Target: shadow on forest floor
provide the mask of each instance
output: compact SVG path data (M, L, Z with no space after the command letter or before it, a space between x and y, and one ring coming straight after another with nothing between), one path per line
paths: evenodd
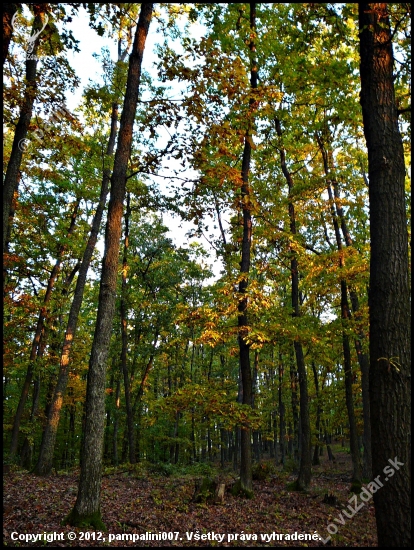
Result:
M351 464L350 456L341 447L334 449L336 463L329 463L326 456L321 457L322 465L313 468L312 484L309 493L291 492L287 485L296 479L294 475L271 465L266 479L254 482L254 498L250 500L233 497L228 491L236 476L231 472L217 472L221 482L227 485L223 504L196 503L193 498L197 475L171 475L167 477L149 473L140 466L107 471L102 484L102 515L108 531L101 533L61 525L62 520L72 508L76 499L78 472L62 473L45 478L40 478L26 472L12 471L4 476L3 544L7 546L46 546L55 547L78 546L131 546L146 547L169 546L263 546L326 546L322 540L307 540L298 535L318 533L328 546L377 546L373 501L369 500L349 520L342 512L343 508L351 516L348 506L360 506L362 502L359 497L350 501L350 486ZM26 534L43 535L37 542L25 542ZM325 540L337 529L330 541Z

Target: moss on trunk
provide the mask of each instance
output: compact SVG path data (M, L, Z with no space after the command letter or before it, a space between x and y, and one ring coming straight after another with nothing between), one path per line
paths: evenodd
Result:
M234 496L251 499L254 497L254 492L251 490L243 486L241 481L239 478L235 483L231 489L231 494Z
M82 515L77 512L76 508L74 508L67 517L63 520L62 525L69 525L75 527L92 527L98 531L107 531L106 525L103 523L100 510L92 514L88 515Z

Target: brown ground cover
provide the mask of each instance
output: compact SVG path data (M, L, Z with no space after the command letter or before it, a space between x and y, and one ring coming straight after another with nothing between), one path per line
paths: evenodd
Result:
M90 529L71 528L60 523L70 511L76 499L78 472L64 473L60 472L47 478L40 478L23 471L11 471L4 476L3 544L7 546L136 546L140 547L163 546L297 546L377 546L373 503L371 498L350 519L342 512L343 508L351 516L348 506L351 496L349 492L351 467L349 454L336 449L336 463L330 463L322 456L322 465L314 468L311 488L307 494L289 490L289 483L295 480L295 475L271 466L266 479L254 481L254 499L248 500L232 496L229 490L236 477L231 471L220 474L220 481L227 485L223 504L193 501L196 480L203 476L185 475L158 475L139 465L130 470L121 467L118 471L106 471L102 486L102 515L108 531L100 534ZM42 534L42 538L36 542L12 539L27 534ZM316 533L326 541L299 539L299 535ZM337 533L327 542L329 524L337 526ZM51 538L54 532L61 540L44 540L46 534ZM68 533L75 533L75 540L69 541ZM358 497L352 501L360 506L362 502ZM280 540L281 534L289 536L288 540ZM109 541L109 535L115 536L115 540ZM332 525L330 531L336 531ZM139 539L140 535L148 539Z

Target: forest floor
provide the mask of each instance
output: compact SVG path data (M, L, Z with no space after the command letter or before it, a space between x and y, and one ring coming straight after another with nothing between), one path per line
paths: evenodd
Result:
M221 546L225 547L252 546L291 546L295 547L326 546L377 547L373 500L364 501L350 494L351 456L338 446L334 451L336 460L333 464L328 461L326 455L321 458L321 465L313 468L311 488L307 493L295 492L289 489L289 483L295 480L296 476L272 467L266 479L254 482L254 497L250 500L232 496L229 490L236 477L231 471L219 473L220 482L226 484L226 492L221 505L194 501L195 482L204 476L166 472L168 476L146 471L140 466L106 471L102 485L102 516L108 531L102 533L85 528L72 528L61 523L75 504L79 471L55 474L46 478L41 478L23 471L12 471L4 475L3 546L48 546L52 547L125 546L151 547L164 546ZM321 539L313 541L303 536L317 534ZM42 535L35 540L30 535ZM350 518L343 513L344 508Z

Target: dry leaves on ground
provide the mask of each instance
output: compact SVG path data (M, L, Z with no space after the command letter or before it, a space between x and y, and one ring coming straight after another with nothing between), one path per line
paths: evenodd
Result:
M373 503L371 499L350 519L343 513L343 509L352 515L347 507L349 503L350 470L349 455L339 455L335 466L325 462L322 466L314 468L312 484L309 493L298 493L288 489L288 482L295 480L294 476L277 471L265 480L254 482L254 498L250 500L234 497L227 490L223 504L197 503L193 501L195 476L167 477L139 473L138 469L104 476L102 486L102 515L108 532L99 534L90 529L80 529L61 525L63 518L69 513L75 502L77 491L77 477L75 473L39 478L32 474L16 471L6 475L4 481L4 505L3 542L4 546L138 546L142 547L161 546L263 546L326 546L322 540L306 540L302 535L318 533L328 546L377 546ZM19 536L24 538L26 534L43 535L34 542L19 541ZM228 489L235 477L229 473L220 477ZM69 540L69 533L75 533L75 540ZM326 493L336 498L325 499ZM325 540L338 528L330 540ZM281 540L282 533L288 540Z

